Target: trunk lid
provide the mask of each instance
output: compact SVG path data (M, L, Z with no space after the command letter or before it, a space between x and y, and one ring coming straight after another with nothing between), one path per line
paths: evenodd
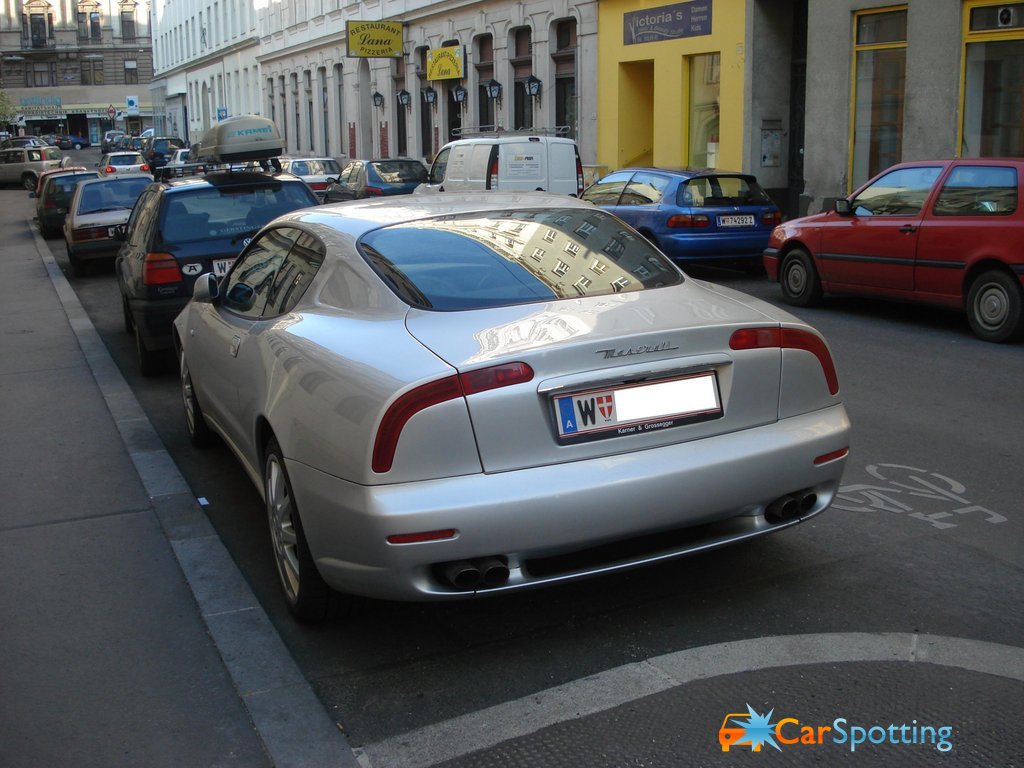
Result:
M732 353L728 339L737 328L778 325L775 318L742 301L689 281L681 285L638 292L480 310L452 312L410 311L406 325L413 336L460 372L511 362L525 362L535 371L530 382L473 394L466 398L481 459L487 473L630 452L734 431L777 421L782 351L769 348ZM577 400L593 412L611 393L618 409L627 388L642 407L642 415L608 423L598 432L591 412L586 431L561 435L559 426L567 413L582 414L571 405ZM696 386L704 402L713 390L721 411L701 406L675 406L680 397L679 388L636 389L684 379ZM647 406L660 394L668 394L668 404ZM675 408L674 419L662 417Z

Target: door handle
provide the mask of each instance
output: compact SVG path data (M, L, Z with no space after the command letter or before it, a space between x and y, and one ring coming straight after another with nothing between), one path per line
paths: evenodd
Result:
M912 225L905 225L900 228L899 232L908 234L917 231L917 227Z
M237 357L238 350L240 346L241 340L240 336L236 336L233 337L230 348L230 353L232 357Z

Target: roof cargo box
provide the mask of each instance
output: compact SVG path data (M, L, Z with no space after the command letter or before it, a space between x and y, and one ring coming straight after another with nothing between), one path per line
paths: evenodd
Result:
M226 118L205 132L196 155L199 162L216 163L230 163L276 157L284 153L284 144L276 125L267 118L249 115Z

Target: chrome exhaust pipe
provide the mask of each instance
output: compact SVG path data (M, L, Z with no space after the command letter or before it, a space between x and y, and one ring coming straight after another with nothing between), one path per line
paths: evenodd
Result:
M765 519L770 523L776 524L788 521L793 518L799 513L800 507L799 503L796 497L791 495L786 495L768 504L765 510Z
M460 590L474 590L481 584L481 571L473 563L463 560L450 562L444 565L443 574L448 583Z
M811 511L817 505L817 495L812 492L808 492L803 494L800 500L800 513L805 514Z
M510 574L510 570L507 564L502 558L491 556L472 561L479 571L483 587L488 588L493 588L502 586L507 583Z

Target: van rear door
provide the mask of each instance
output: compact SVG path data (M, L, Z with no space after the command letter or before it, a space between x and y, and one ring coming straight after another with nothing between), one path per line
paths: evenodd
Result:
M499 182L497 189L504 191L523 191L548 190L548 169L549 161L545 141L525 141L504 142L499 145Z
M547 190L554 193L576 196L580 193L578 175L581 170L577 147L573 141L552 141L548 144L549 150L550 185Z

